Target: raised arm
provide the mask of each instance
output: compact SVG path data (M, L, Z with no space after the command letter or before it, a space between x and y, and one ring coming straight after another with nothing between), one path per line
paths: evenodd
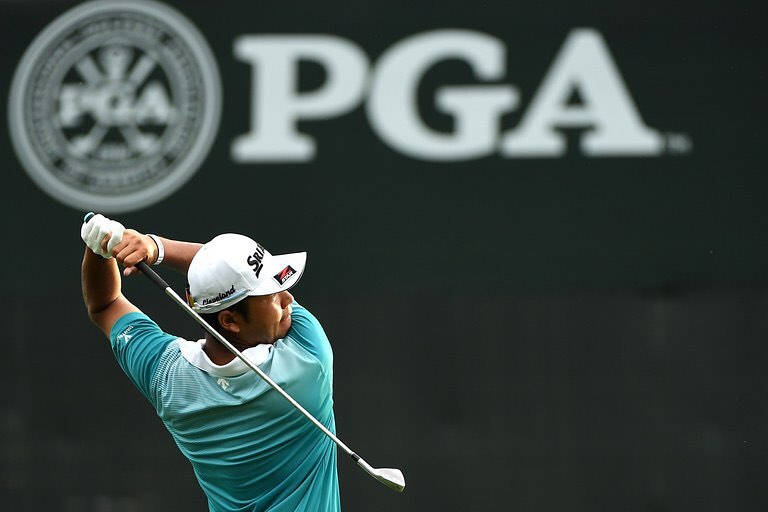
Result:
M119 318L128 313L139 310L124 297L121 292L121 279L118 267L114 259L110 256L110 252L121 239L124 229L122 225L98 215L91 218L81 229L81 236L87 247L82 261L81 274L82 293L86 308L91 321L99 327L108 337L112 327Z
M122 225L99 215L93 217L81 228L81 236L87 245L82 266L82 288L84 300L90 319L108 336L115 322L129 312L140 311L121 294L121 278L117 263L125 266L124 275L128 276L140 271L134 266L142 260L152 265L157 261L160 253L158 245L152 237L131 229L124 229ZM163 248L162 264L185 274L192 259L202 245L198 243L186 242L157 237Z

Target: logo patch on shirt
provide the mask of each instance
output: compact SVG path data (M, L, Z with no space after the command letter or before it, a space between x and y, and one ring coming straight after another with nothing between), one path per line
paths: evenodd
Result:
M282 285L291 277L297 272L290 265L286 267L273 277L280 285Z
M217 381L217 383L222 389L222 390L226 391L229 386L230 386L229 381L223 378L219 378Z
M123 332L116 337L118 341L122 340L127 345L133 336L128 334L133 328L133 325L129 325Z

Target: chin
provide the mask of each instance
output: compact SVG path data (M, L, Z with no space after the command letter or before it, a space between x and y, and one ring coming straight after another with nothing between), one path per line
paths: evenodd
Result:
M291 318L289 315L287 318L283 319L280 323L280 327L279 332L278 339L281 339L285 337L290 329L292 323Z

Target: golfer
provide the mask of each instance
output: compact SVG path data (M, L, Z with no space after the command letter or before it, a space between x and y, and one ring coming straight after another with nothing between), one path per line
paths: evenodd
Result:
M335 443L208 333L203 340L190 341L165 332L121 294L120 263L126 276L137 273L136 263L163 264L187 274L189 304L228 340L334 433L332 351L327 337L317 319L295 301L289 290L300 278L305 268L306 252L274 256L255 241L243 235L223 234L203 245L138 233L98 214L82 225L81 236L87 246L82 265L82 291L89 317L109 339L118 364L154 408L183 454L189 459L212 511L340 511Z

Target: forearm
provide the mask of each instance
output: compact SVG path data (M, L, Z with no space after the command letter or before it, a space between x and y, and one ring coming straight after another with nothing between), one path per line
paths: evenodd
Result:
M121 279L118 267L114 259L104 259L86 247L81 269L82 293L86 308L91 317L104 310L121 296Z
M167 266L180 273L186 274L189 266L194 256L203 245L199 243L187 242L174 240L162 237L159 237L164 247L164 256L161 265Z

